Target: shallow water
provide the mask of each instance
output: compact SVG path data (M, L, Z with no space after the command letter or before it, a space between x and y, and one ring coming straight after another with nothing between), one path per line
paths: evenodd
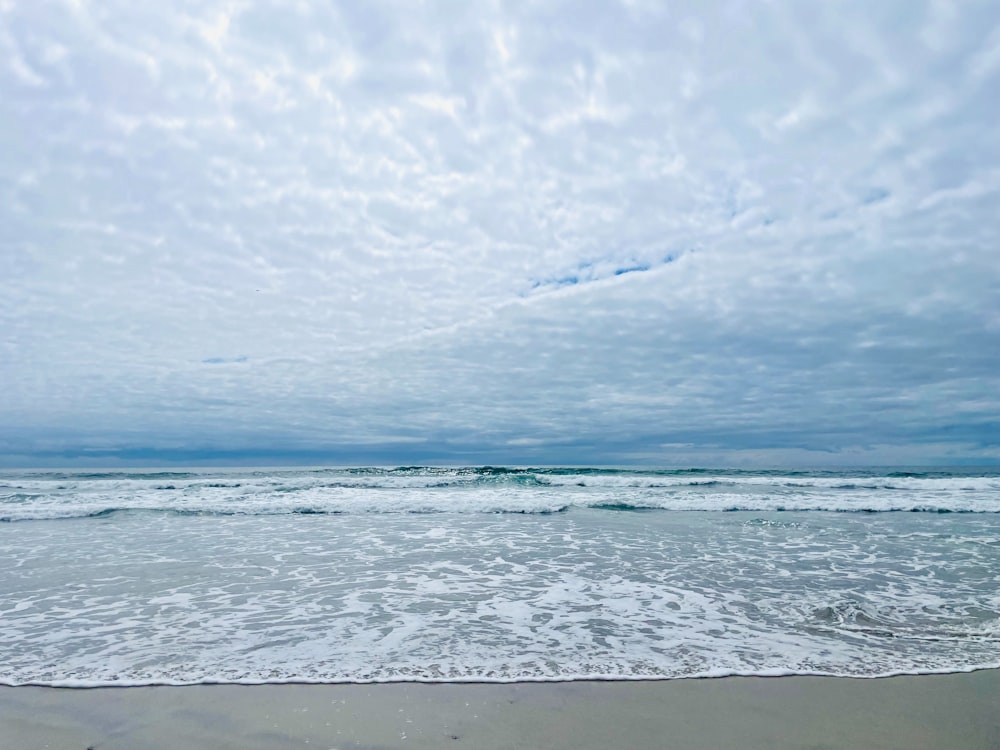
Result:
M0 557L0 681L12 684L102 684L297 681L636 679L731 674L815 673L868 676L905 672L956 671L1000 664L1000 478L992 474L804 473L522 472L411 469L404 471L246 471L92 475L41 473L0 475Z

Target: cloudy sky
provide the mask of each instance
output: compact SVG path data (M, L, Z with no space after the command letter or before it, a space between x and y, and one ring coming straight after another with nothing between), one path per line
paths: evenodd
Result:
M1000 8L995 1L677 2L670 0L308 2L73 0L0 0L0 462L8 466L179 462L448 463L731 465L998 462L1000 457Z

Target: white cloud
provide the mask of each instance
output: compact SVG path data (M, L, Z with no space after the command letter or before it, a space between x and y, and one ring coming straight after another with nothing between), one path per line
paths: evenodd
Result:
M990 91L1000 13L983 1L955 16L938 3L845 3L835 10L782 4L739 9L719 4L490 7L419 6L201 3L185 9L108 2L54 15L28 3L3 7L0 30L9 65L1 73L0 294L0 442L23 451L197 446L286 450L381 445L402 455L475 460L667 460L685 445L691 457L748 460L813 455L942 457L946 445L987 458L996 447L1000 268L995 220L1000 152L992 128L1000 113Z
M996 26L980 51L974 56L970 64L970 71L975 79L982 80L996 74L1000 67L1000 26Z

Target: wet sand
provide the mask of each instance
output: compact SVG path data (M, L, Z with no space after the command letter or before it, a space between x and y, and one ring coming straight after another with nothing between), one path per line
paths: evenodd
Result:
M0 687L0 745L9 749L124 750L286 750L290 748L472 748L479 750L520 748L583 749L665 748L692 749L755 748L830 750L837 748L1000 750L1000 669L967 674L890 678L871 680L802 677L701 679L654 682L588 682L524 684L431 684L211 686L68 689L25 687Z

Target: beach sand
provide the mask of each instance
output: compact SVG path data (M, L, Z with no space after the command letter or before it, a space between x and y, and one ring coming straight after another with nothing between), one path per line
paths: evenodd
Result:
M568 748L789 749L874 748L976 750L1000 749L1000 669L965 674L888 678L872 680L812 677L698 679L649 682L592 682L513 684L239 685L75 689L0 687L0 745L7 750L63 749L126 750L272 750L292 748L476 748Z

